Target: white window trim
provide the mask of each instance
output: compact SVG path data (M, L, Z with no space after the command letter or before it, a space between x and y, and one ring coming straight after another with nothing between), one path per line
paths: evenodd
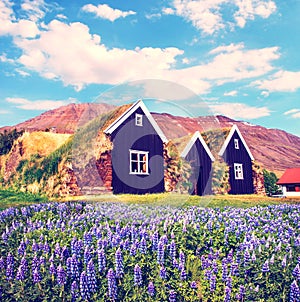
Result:
M238 163L234 163L234 176L236 180L242 180L244 179L243 172L243 164Z
M239 139L234 139L234 143L235 149L239 149Z
M129 152L129 174L138 175L149 175L149 169L148 171L149 164L148 166L149 156L148 157L149 152L148 151L134 150L130 149ZM141 171L132 171L132 154L137 154L137 165L139 168L140 164L140 155L145 155L146 157L145 164L146 162L146 170L145 172Z
M141 114L137 114L136 112L135 117L135 125L138 126L143 126L143 115Z

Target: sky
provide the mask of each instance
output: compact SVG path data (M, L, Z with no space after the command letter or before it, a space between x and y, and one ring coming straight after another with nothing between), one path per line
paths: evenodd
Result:
M241 120L271 128L278 128L300 136L300 17L300 0L294 0L155 0L151 1L131 0L98 1L80 0L47 1L41 0L26 0L18 1L0 0L0 126L17 124L48 110L72 103L103 102L120 105L142 98L157 100L149 103L149 110L174 114L196 116L208 113L224 115L237 120Z

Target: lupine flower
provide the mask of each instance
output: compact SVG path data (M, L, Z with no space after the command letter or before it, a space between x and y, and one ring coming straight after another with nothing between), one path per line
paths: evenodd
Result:
M176 292L173 290L171 290L169 296L169 302L176 302Z
M242 300L245 298L245 287L242 285L240 285L239 290L239 299Z
M294 277L298 280L300 280L300 269L299 262L293 270L292 273Z
M167 275L166 270L164 266L161 266L160 271L160 276L162 279L166 279L167 277Z
M252 252L251 261L254 262L256 261L256 256L254 251Z
M115 300L117 297L117 291L116 280L115 275L113 269L109 269L107 276L108 284L108 291L109 297L113 300Z
M91 251L89 246L86 246L84 252L84 262L87 264L92 258Z
M88 300L90 295L90 292L88 282L88 278L85 271L83 271L80 276L80 290L81 296L84 300Z
M55 275L56 274L56 270L55 266L53 262L50 263L49 271L51 275Z
M156 230L152 236L152 250L155 251L157 250L158 246L159 239L159 235L157 231Z
M287 260L286 255L285 255L282 260L281 264L283 268L285 268L287 264Z
M32 260L31 266L32 272L37 268L39 268L40 264L39 260L36 254L35 254Z
M33 239L32 246L33 247L31 247L33 252L37 252L39 249L39 247L35 240L36 239Z
M5 267L5 262L3 258L4 257L0 257L0 270L3 270Z
M142 274L140 266L137 263L134 268L134 285L136 286L140 286L142 283Z
M291 285L290 290L290 302L299 302L300 300L300 291L297 283L296 280L294 280Z
M34 284L35 283L39 283L41 280L40 272L39 271L38 267L36 267L33 271L32 275L33 279Z
M196 281L192 281L190 284L190 287L193 289L197 289L197 285Z
M64 269L60 263L59 266L57 268L57 280L58 284L62 286L63 285L66 283L66 274Z
M172 240L169 247L169 252L172 260L174 260L176 257L176 244L174 240Z
M76 281L73 281L71 285L71 302L76 302L79 297L79 291L78 286Z
M210 291L213 292L215 291L216 287L216 277L213 273L210 278Z
M218 266L216 261L214 258L212 265L213 272L216 274L218 273Z
M99 251L98 249L97 255L98 253L98 269L100 273L104 271L106 267L106 256L103 248L102 247Z
M20 255L24 255L26 249L26 245L24 241L22 240L24 239L22 239L20 244L18 248L18 252Z
M225 293L224 302L229 302L230 301L231 289L230 287L226 286L225 289Z
M157 255L157 260L158 264L163 264L164 262L164 249L165 247L163 242L161 241L160 240L158 244Z
M270 261L266 260L263 265L262 268L262 272L265 273L269 272L270 271L269 266L269 262Z
M244 266L248 266L250 262L251 257L248 249L246 249L244 253Z
M184 266L185 262L185 255L183 251L180 251L179 254L179 262L183 264Z
M122 277L124 272L123 261L122 253L120 248L119 247L115 254L115 266L116 276L117 278L121 278Z
M148 293L152 298L155 294L155 287L152 281L150 281L148 285Z
M57 242L55 246L55 250L54 251L55 255L60 256L61 252L61 248L58 242Z
M86 272L88 284L89 287L91 292L95 292L97 287L96 280L96 274L93 261L92 259L88 262L87 266L87 270Z
M227 263L226 259L223 259L222 262L222 280L225 281L227 277L228 273L228 270Z
M20 281L24 281L25 277L25 270L23 265L20 265L17 272L16 277L16 279Z
M14 274L13 266L12 264L8 264L6 270L6 277L8 281L14 280L13 279L14 275L13 272Z
M147 252L147 243L145 238L144 237L141 239L140 246L139 251L140 249L141 254L146 254Z
M130 254L131 256L135 256L136 254L136 249L137 251L136 245L137 244L133 243L130 248Z
M187 276L187 274L184 267L181 269L180 275L180 279L182 280L186 280Z

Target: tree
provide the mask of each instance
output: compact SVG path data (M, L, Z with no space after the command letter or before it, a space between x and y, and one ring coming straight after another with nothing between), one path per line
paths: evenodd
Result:
M263 172L265 189L267 194L268 195L270 196L275 194L279 192L279 186L275 183L279 180L274 172L270 172L265 169L264 168Z

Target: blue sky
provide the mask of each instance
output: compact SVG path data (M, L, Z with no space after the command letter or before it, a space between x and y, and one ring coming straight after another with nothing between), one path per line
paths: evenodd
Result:
M75 0L56 1L32 0L16 1L0 0L0 126L16 124L50 109L73 102L108 102L119 104L140 98L152 98L167 102L152 102L149 109L177 114L202 115L203 104L214 114L222 114L232 118L272 128L279 128L300 136L300 59L299 52L300 0L281 1L273 0L180 0L142 1L138 0L124 1L91 1Z

